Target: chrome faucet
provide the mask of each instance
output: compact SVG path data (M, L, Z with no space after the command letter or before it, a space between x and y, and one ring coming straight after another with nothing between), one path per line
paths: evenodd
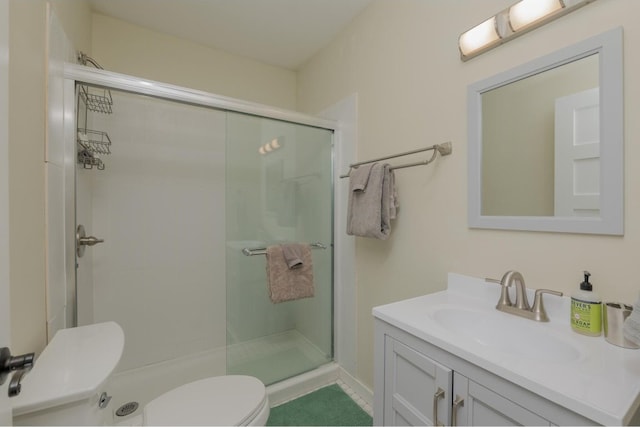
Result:
M486 278L487 282L497 283L501 285L501 294L495 309L537 321L545 322L550 321L544 308L542 296L545 293L562 296L562 292L546 289L539 289L535 291L534 303L532 307L529 304L524 279L521 273L511 270L505 273L501 280ZM508 291L515 281L516 291L516 300L515 304L512 303Z
M514 271L509 271L504 274L501 282L503 286L510 287L513 282L515 282L516 290L516 301L515 305L518 309L525 310L530 310L529 302L528 301L524 279L521 273Z

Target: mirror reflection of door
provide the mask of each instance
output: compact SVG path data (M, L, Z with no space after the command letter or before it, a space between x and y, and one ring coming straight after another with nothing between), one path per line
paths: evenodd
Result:
M599 55L595 54L526 77L492 89L482 93L482 156L481 215L500 216L552 216L572 217L578 215L599 216L598 212L593 213L593 206L576 206L579 210L571 210L567 213L554 207L560 202L562 206L575 204L577 199L572 196L567 200L560 200L560 195L573 194L573 189L558 193L557 173L574 175L574 163L555 162L556 151L555 106L558 99L586 91L599 86ZM585 125L595 126L595 132L599 132L599 115L592 110L582 109L577 117ZM578 165L575 172L585 176L587 167L593 169L593 163L585 160ZM578 188L579 193L592 192L593 186L580 177L577 184L588 185L588 189ZM563 164L570 169L559 170L559 164ZM599 182L599 172L595 175L589 173ZM586 127L579 132L587 132Z
M555 216L600 216L600 147L599 104L599 88L595 88L556 99L555 115Z

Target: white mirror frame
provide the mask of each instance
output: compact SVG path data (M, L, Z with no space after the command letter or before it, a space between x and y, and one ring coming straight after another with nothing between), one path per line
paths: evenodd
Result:
M623 35L622 26L606 32L494 76L468 86L468 223L470 228L478 228L615 235L624 235L624 205L623 110ZM522 79L594 54L599 54L601 160L600 169L601 208L599 217L505 216L485 216L481 215L482 141L482 102L481 97L483 93Z

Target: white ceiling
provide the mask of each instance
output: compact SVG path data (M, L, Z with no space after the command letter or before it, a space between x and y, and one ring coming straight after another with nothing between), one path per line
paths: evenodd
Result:
M324 46L373 0L89 0L94 11L141 26L274 65L295 70Z

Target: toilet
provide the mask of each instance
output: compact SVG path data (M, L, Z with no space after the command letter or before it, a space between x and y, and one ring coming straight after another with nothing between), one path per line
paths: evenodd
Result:
M156 398L147 404L143 410L143 425L188 425L192 426L201 425L223 425L227 426L266 425L269 414L269 404L264 384L259 380L253 377L240 375L229 375L203 379L180 386Z
M97 324L60 330L37 359L32 371L22 379L22 393L11 400L14 425L104 425L113 423L112 410L109 404L111 399L106 390L108 380L120 360L124 347L124 334L120 326L113 321ZM229 375L207 378L186 384L169 391L149 402L143 409L142 424L147 425L265 425L269 415L269 402L264 384L256 378L242 375Z

